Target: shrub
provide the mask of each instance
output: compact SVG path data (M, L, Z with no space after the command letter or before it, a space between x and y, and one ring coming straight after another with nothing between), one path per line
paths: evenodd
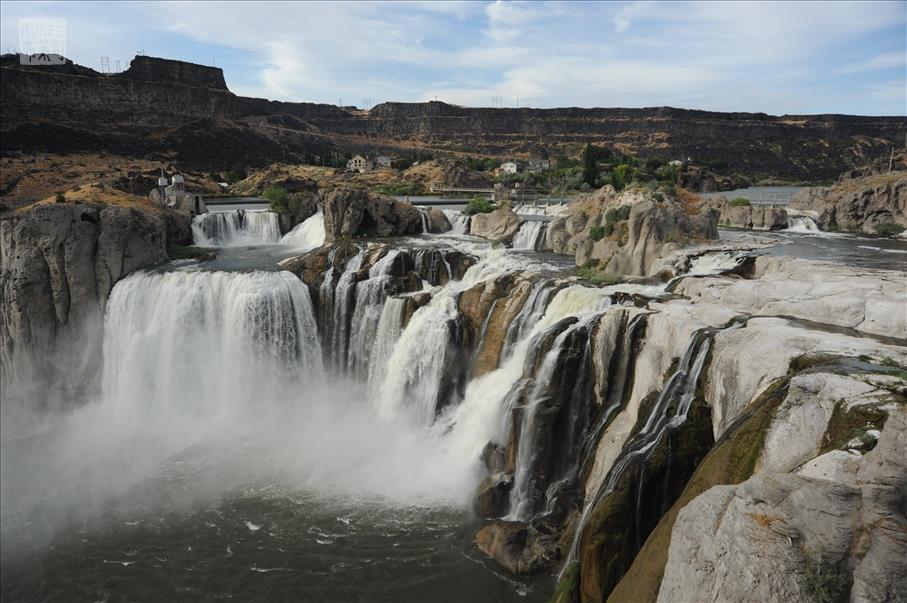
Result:
M605 216L606 224L612 224L622 221L627 220L629 217L631 209L631 205L622 205L618 207L613 207L606 211Z
M745 198L741 197L736 197L730 201L730 206L741 207L747 207L751 205L749 200Z
M895 223L881 223L876 226L875 230L876 236L889 237L893 237L898 235L903 232L905 228Z
M229 170L224 174L225 182L231 185L241 180L244 180L247 176L246 171L238 167L233 169Z
M817 601L821 603L832 603L842 600L842 596L848 591L848 580L835 564L823 559L822 552L818 551L807 555L806 559L805 576L807 586Z
M598 260L591 260L577 270L577 274L582 277L587 279L595 284L602 285L611 285L619 283L623 280L620 276L607 272L601 268Z
M64 193L60 192L57 192L55 196L55 203L65 203L66 199Z
M278 213L283 213L289 209L289 196L285 188L279 187L268 187L263 191L262 196L270 202L272 210Z
M595 226L589 229L589 235L594 241L598 241L605 237L605 228L602 226Z
M481 213L489 213L495 210L496 208L495 204L483 197L475 196L468 204L464 211L465 214L470 216Z
M617 191L623 190L626 186L632 182L636 174L636 169L627 163L621 163L614 168L612 176L612 184Z
M614 230L614 223L610 222L606 222L606 224L602 227L603 229L603 235L606 236L610 236L613 234Z

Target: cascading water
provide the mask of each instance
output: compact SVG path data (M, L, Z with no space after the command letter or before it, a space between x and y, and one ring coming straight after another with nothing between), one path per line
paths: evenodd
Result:
M814 218L807 215L788 215L786 232L791 232L809 234L813 234L821 232Z
M646 460L651 452L668 431L676 429L686 421L688 411L695 397L697 384L709 352L714 334L721 329L704 328L694 333L674 373L668 378L642 426L622 448L620 453L598 490L583 508L569 552L561 569L561 578L568 567L576 561L581 538L591 515L605 497L612 493L623 475L630 466ZM734 321L727 329L738 328L743 323Z
M294 248L294 250L305 251L311 250L324 244L326 237L323 212L319 209L315 214L296 226L289 232L280 239L280 243Z
M449 221L452 227L450 234L457 235L467 235L469 231L470 216L456 210L450 210L447 209L443 210Z
M547 223L540 220L528 220L523 222L518 231L514 237L512 244L512 249L529 250L541 250L544 244L545 236L547 229Z
M356 284L355 306L350 323L348 354L346 364L347 370L361 376L367 376L369 371L370 355L386 299L390 292L388 288L391 283L390 272L396 259L400 254L400 250L391 250L369 268L368 278Z
M195 245L213 247L270 244L278 243L281 237L277 214L266 210L240 210L204 213L193 218L192 223L193 240Z

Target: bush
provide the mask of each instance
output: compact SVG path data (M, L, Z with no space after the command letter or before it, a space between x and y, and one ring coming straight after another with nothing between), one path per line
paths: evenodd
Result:
M464 211L465 214L470 216L481 213L489 213L495 210L496 208L495 204L486 198L477 196L470 201Z
M595 226L589 229L589 235L594 241L598 241L605 237L605 228L602 226Z
M902 233L906 228L895 223L881 223L876 226L875 230L876 236L887 237L893 237Z
M634 180L636 173L636 169L627 163L621 163L614 168L612 176L612 184L616 190L621 191Z
M614 224L621 221L627 220L629 217L631 209L631 205L620 205L622 206L609 208L605 214L606 224Z
M245 170L239 168L235 168L227 171L224 175L224 181L231 185L241 180L244 180L247 176Z
M66 199L64 193L60 192L57 192L55 196L55 203L65 203Z
M751 205L750 201L747 199L742 197L738 197L731 200L730 203L731 206L740 207L747 207Z
M602 227L603 229L603 235L606 236L610 236L613 234L614 230L614 223L610 222L608 222Z
M285 213L289 208L289 196L285 188L279 187L268 187L262 192L262 196L271 202L271 209L278 213Z
M620 276L607 272L601 268L597 260L591 260L577 270L578 275L598 285L611 285L619 283L623 280Z

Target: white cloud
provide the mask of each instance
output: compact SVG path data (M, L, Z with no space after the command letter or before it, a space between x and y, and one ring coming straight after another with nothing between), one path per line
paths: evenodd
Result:
M861 62L854 62L846 64L839 69L839 73L856 73L886 69L894 67L904 66L907 62L907 54L904 52L889 52L880 54Z
M5 4L2 19L4 43L9 39L10 17L34 10L43 14L63 6L82 15L72 23L86 22L87 39L69 43L85 57L120 54L125 58L135 51L137 33L163 33L194 48L227 49L242 58L226 64L226 79L236 93L285 100L357 103L363 98L412 101L435 97L463 104L490 105L492 96L504 96L505 103L540 106L638 106L669 105L716 109L785 112L899 111L885 68L904 64L904 54L888 52L905 38L907 4L852 2L680 2L584 3L499 1L487 3L463 2L389 2L235 3L193 2L118 4L119 15L132 12L134 19L107 18L108 11L81 4ZM858 46L866 58L857 62L850 52ZM873 92L868 86L882 86L887 93Z

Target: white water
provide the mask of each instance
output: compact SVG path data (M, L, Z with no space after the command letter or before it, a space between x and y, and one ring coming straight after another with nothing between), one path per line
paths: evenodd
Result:
M524 221L514 237L512 244L512 249L529 250L542 250L547 224L542 221Z
M299 251L307 251L319 247L324 244L326 237L323 212L319 209L316 213L301 223L297 225L280 239L280 243L286 245L290 246Z
M461 212L456 210L444 209L443 211L447 217L452 227L450 234L457 235L468 235L470 216L466 215Z
M222 212L210 212L196 216L192 221L193 240L195 245L207 247L242 246L279 243L281 237L277 214L268 210L235 210Z
M786 232L791 232L807 234L817 234L821 232L814 218L807 215L788 215Z

